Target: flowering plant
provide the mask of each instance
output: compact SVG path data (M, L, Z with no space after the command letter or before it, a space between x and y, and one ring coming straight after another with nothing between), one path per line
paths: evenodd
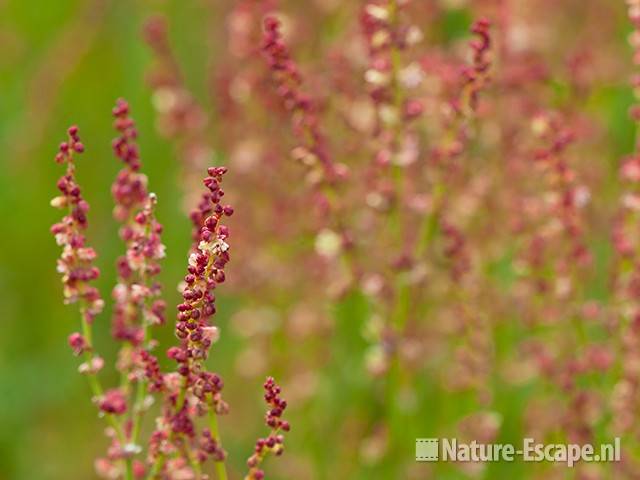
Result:
M224 193L220 183L228 170L224 167L210 167L203 183L208 191L193 216L195 224L194 241L188 262L187 273L181 285L183 302L179 304L175 332L180 344L167 350L167 356L178 364L175 371L163 373L153 352L158 346L152 335L152 327L165 324L165 304L161 299L161 286L152 279L160 272L159 261L166 255L161 239L162 227L155 217L156 195L147 191L148 178L140 172L141 162L136 141L137 131L125 100L118 100L113 112L118 137L113 141L113 152L124 164L111 188L115 203L114 216L121 223L120 236L126 246L126 254L117 260L118 282L113 291L114 303L112 325L113 338L122 344L116 366L121 376L120 386L105 390L99 378L105 362L96 352L91 326L105 304L97 289L89 284L100 275L93 263L96 252L86 245L87 214L89 207L75 178L76 155L84 152L77 126L68 128L68 140L60 145L56 160L67 167L57 186L61 194L50 202L57 208L67 208L68 214L51 229L63 251L57 266L62 278L65 303L80 304L82 332L70 334L69 343L75 354L84 356L79 371L88 378L95 404L108 423L107 433L111 441L106 457L97 460L96 468L101 477L111 479L208 479L207 460L211 459L218 479L226 480L225 453L219 432L218 417L228 413L229 407L222 397L223 382L220 376L207 370L205 363L212 345L219 340L219 330L211 321L216 311L214 289L225 280L224 268L230 258L229 229L221 223L222 219L233 214L233 207L220 204ZM267 405L266 424L272 430L266 439L259 439L249 461L247 479L258 480L264 478L264 473L259 467L269 452L279 456L283 451L283 432L289 431L289 423L281 418L288 404L280 397L280 388L270 376L264 384ZM155 422L155 428L147 441L140 439L141 424L155 397L162 401L161 413ZM199 426L203 417L208 418L207 427Z
M601 150L614 128L590 111L604 97L627 96L629 86L617 84L624 67L610 71L611 58L625 58L601 38L611 34L613 2L560 2L581 12L579 23L591 42L579 38L572 52L552 48L563 20L540 22L539 12L561 7L549 0L297 2L242 0L210 5L214 27L210 75L204 80L213 100L210 106L191 81L172 42L169 21L160 15L149 16L142 30L154 62L147 75L159 135L169 140L182 174L178 182L193 228L174 332L178 342L165 351L176 368L163 372L158 337L167 317L159 277L163 256L162 231L136 142L137 130L124 100L116 103L114 153L123 166L111 188L124 254L117 260L111 326L119 350L115 369L121 378L116 387L104 388L99 377L106 363L98 353L92 327L105 305L93 282L97 280L96 253L86 241L88 207L75 177L76 159L86 150L73 126L55 159L67 168L52 204L68 213L52 230L63 251L59 264L65 301L81 306L81 330L68 338L74 353L82 358L80 372L88 377L95 405L106 421L110 447L95 467L104 478L227 479L229 436L222 443L223 418L236 404L208 364L221 334L216 318L218 286L241 299L228 324L242 338L234 362L237 375L252 379L274 371L284 380L290 409L271 376L264 382L268 434L257 441L246 465L248 479L261 479L267 455L281 455L290 417L301 437L288 439L288 462L276 462L276 475L298 478L439 478L450 472L472 478L495 475L487 464L415 465L411 450L415 438L440 434L487 443L531 437L541 441L587 444L622 436L622 459L617 465L576 464L575 478L635 478L640 454L638 407L640 403L640 245L638 241L640 162L637 144L611 176ZM627 0L627 13L634 64L640 64L640 1ZM533 478L563 475L556 465L526 465ZM231 233L225 224L236 208L243 220ZM227 271L231 247L243 255ZM630 81L635 96L640 96L640 78ZM640 107L631 107L631 120L639 122Z

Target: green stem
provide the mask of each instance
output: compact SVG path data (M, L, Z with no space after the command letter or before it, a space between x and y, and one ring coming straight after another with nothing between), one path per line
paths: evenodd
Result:
M147 480L153 480L158 474L161 470L164 465L165 461L165 459L164 455L160 454L156 459L147 477Z
M144 411L143 407L144 399L148 383L145 377L139 378L136 388L136 393L134 405L133 418L131 436L131 443L136 444ZM142 345L145 346L147 342L148 332L148 324L144 317L142 321L143 325L143 338Z
M221 439L219 431L217 414L215 411L213 404L212 404L209 411L209 423L212 438L220 447L221 443ZM216 461L215 464L216 472L219 480L227 480L226 465L224 461Z
M85 361L89 369L91 370L94 358L93 352L92 333L91 325L87 318L85 307L81 307L81 319L83 335L88 346L84 353ZM98 398L102 397L104 391L96 373L89 371L86 376L94 397ZM126 445L127 441L121 426L114 415L108 413L104 416L114 430L122 446ZM125 480L133 480L132 459L128 457L124 459L125 469Z

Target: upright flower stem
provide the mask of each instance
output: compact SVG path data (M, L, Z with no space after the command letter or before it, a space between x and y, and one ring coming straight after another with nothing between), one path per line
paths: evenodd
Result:
M83 335L89 348L85 349L84 356L86 364L91 368L94 361L92 337L92 327L86 316L84 305L81 309L81 319ZM121 425L117 420L115 416L109 413L104 413L105 417L115 432L121 444L126 446L127 440ZM87 379L94 397L99 398L103 396L104 391L99 379L97 378L97 374L92 372L87 372ZM133 480L133 473L132 460L129 456L123 460L125 468L125 480Z
M136 446L139 433L140 425L143 414L142 408L148 383L146 378L141 378L137 381L135 400L133 407L133 418L130 442ZM147 322L144 320L143 331L143 346L147 341L148 329Z
M217 414L215 411L215 407L212 401L209 411L209 426L211 433L211 437L217 444L221 444L221 437L219 431ZM223 459L222 461L215 461L215 466L217 475L219 480L227 480L227 476L226 465Z

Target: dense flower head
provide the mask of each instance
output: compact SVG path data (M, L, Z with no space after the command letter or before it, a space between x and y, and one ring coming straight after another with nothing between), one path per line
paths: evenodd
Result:
M134 140L137 138L138 133L133 119L129 117L129 104L123 99L118 99L116 105L112 111L115 118L114 125L115 129L120 132L120 136L115 139L112 143L112 147L115 155L128 165L131 169L135 171L139 170L141 166L139 153L137 145Z
M120 415L124 414L127 410L127 401L125 395L120 389L116 388L105 392L104 396L101 398L99 406L100 410L104 412L113 414Z
M79 138L77 126L73 126L68 129L68 141L61 143L55 159L59 163L66 164L67 168L66 173L58 180L57 187L61 194L51 201L51 205L58 209L66 208L68 212L59 223L54 224L51 228L57 243L64 249L58 262L58 271L62 276L64 298L66 303L73 303L81 301L84 314L90 323L102 310L104 303L97 289L89 284L99 276L99 270L93 263L96 257L95 251L86 245L84 233L87 227L87 213L90 205L83 199L80 188L76 181L75 172L74 154L79 154L84 151L84 147Z
M287 406L287 402L280 396L281 390L280 386L276 384L274 379L272 377L268 377L264 384L265 393L264 396L264 400L270 408L267 412L265 419L266 425L277 430L289 431L289 423L281 418Z
M229 253L229 246L226 242L229 235L229 229L221 223L222 217L233 215L233 207L220 204L225 191L221 188L222 177L226 172L226 167L213 167L208 169L209 176L204 179L204 184L209 192L206 198L207 202L200 205L199 212L203 222L199 230L197 246L189 258L188 272L184 279L184 286L182 292L184 302L178 305L178 321L176 327L176 334L182 341L183 355L173 354L174 359L184 364L183 374L187 375L189 371L188 364L191 359L198 360L206 359L209 348L217 338L217 328L208 324L209 320L215 313L215 291L216 285L225 281L225 267L230 258ZM208 212L206 217L203 212Z
M492 45L490 33L490 22L485 18L475 21L471 28L471 32L477 37L469 43L473 53L471 65L464 67L462 72L465 80L465 93L466 95L460 108L475 111L478 107L478 99L479 93L484 87L489 79L489 72L491 65L491 49Z
M330 155L326 140L320 128L320 118L317 111L317 106L311 97L301 90L303 81L299 68L291 56L280 30L280 21L273 16L267 16L264 21L264 35L262 45L262 52L272 73L272 77L278 96L282 99L285 109L293 114L292 119L294 134L300 139L300 143L292 152L292 156L299 161L309 169L307 180L314 184L326 182L331 183L347 175L347 170L345 165L335 163Z
M484 73L490 67L490 62L487 57L489 53L491 45L491 38L489 34L489 30L491 25L488 19L482 18L475 21L471 28L471 32L477 36L477 39L471 42L470 45L473 51L473 66L476 73Z
M192 224L192 243L193 241L192 249L195 250L200 242L201 229L206 218L213 212L212 193L207 191L203 193L196 207L190 213L190 217Z
M117 261L119 283L114 287L113 294L115 302L113 324L113 333L116 338L130 341L136 344L142 341L143 325L163 324L165 320L165 302L159 298L161 291L160 285L152 280L160 271L159 260L165 257L165 250L160 238L162 227L155 218L154 210L157 201L155 194L150 194L138 213L126 224L121 229L121 235L127 246L126 254Z
M367 54L367 65L363 75L364 85L374 109L372 136L368 153L371 159L367 173L370 185L366 199L368 206L378 212L397 219L408 202L407 193L402 187L407 181L405 175L419 161L420 139L417 133L415 121L424 114L424 99L416 97L423 77L422 69L415 61L415 47L423 38L421 29L413 23L407 8L409 2L397 2L393 0L373 0L364 3L359 19ZM407 252L398 252L397 256L408 258Z
M189 258L188 272L182 284L183 302L179 304L176 332L181 344L167 349L167 356L178 364L175 372L160 375L155 359L145 360L146 374L152 389L162 392L164 400L162 416L157 419L156 428L149 445L150 458L169 475L174 474L177 467L183 473L196 471L210 458L222 470L226 456L217 431L213 429L199 429L198 418L208 414L211 422L217 422L217 416L228 413L228 407L221 394L224 384L219 374L207 371L203 362L207 357L212 344L218 340L220 330L209 321L215 313L215 296L213 292L217 285L225 281L224 268L229 259L228 228L220 223L223 217L233 215L232 206L220 204L225 191L221 188L222 179L227 171L225 167L211 167L203 182L208 192L198 210L200 217L197 239ZM182 453L172 460L164 459L167 452L182 452L185 448L194 452L183 458ZM185 462L174 463L179 458Z
M454 225L443 219L441 227L443 235L446 241L444 250L444 254L451 263L450 269L452 277L457 281L470 269L470 261L466 244L467 240L459 229Z
M129 115L129 104L120 98L112 111L115 118L114 127L119 133L118 137L113 140L112 145L114 155L125 163L125 167L118 173L111 190L115 202L114 217L121 222L128 220L133 213L143 204L148 195L147 188L147 177L139 172L141 165L138 147L136 143L137 133L134 120Z
M120 98L113 109L114 127L120 134L112 143L114 154L126 164L118 174L112 186L112 194L115 202L114 217L122 223L119 234L126 246L126 254L117 260L118 280L112 294L115 301L112 329L114 337L120 340L126 340L139 345L144 339L145 326L151 324L160 324L164 322L164 302L158 298L161 292L161 286L152 280L160 271L159 260L165 257L165 248L161 241L162 225L156 220L155 213L157 198L155 194L147 192L147 177L139 171L141 164L138 147L136 143L137 133L134 120L129 116L129 104Z
M203 429L200 440L199 445L200 448L198 452L199 461L204 462L209 456L216 462L221 462L225 460L226 456L226 452L222 448L217 440L212 437L212 432L208 429Z
M72 349L75 355L79 355L83 353L89 346L84 336L77 332L70 334L68 340L69 345Z
M271 433L265 438L261 438L257 440L253 453L246 463L250 469L244 480L262 480L264 477L264 472L259 468L265 458L269 453L279 456L284 452L284 436L279 432L288 432L290 428L289 422L281 418L287 407L287 401L280 396L281 390L280 386L276 384L272 377L268 377L263 386L265 391L264 395L264 399L268 407L265 417L265 423L271 429Z

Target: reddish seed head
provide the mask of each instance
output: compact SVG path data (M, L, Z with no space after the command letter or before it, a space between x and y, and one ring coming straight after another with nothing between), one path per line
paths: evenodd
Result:
M479 32L483 32L487 30L490 27L491 23L487 18L481 18L477 20L476 21L472 28L473 33Z
M68 342L73 351L75 355L79 355L83 353L86 349L88 347L85 338L79 333L75 332L68 337Z
M116 101L116 105L113 109L112 112L115 117L126 117L129 111L129 106L127 102L123 99L121 98Z
M105 393L99 404L100 409L104 412L113 414L117 415L121 415L127 411L127 404L126 399L123 393L120 389L111 389Z
M424 107L421 101L412 99L407 102L405 106L405 115L408 119L412 119L420 116L423 112Z
M268 32L275 32L279 29L280 23L278 19L272 16L269 16L265 18L264 23L265 30Z

